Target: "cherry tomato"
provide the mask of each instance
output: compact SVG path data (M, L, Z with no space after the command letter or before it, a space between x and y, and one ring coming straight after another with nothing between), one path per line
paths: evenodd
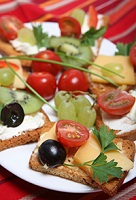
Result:
M16 72L19 68L17 65L10 62L9 61L7 65L7 62L1 60L0 63L0 68L8 68L9 67L8 65L9 63L10 67L12 67Z
M58 82L58 88L59 90L72 91L80 90L81 91L85 91L83 92L87 91L89 86L88 83L87 79L85 75L82 71L75 69L68 69L70 70L66 70L61 76Z
M79 38L81 34L81 28L80 24L75 18L68 16L64 17L61 17L58 21L59 27L61 31L61 36L67 36Z
M71 120L59 120L56 125L56 134L59 142L64 145L70 147L75 147L80 146L84 143L86 142L89 137L89 132L87 128L76 122Z
M134 66L136 66L136 44L131 48L130 53L130 58Z
M3 16L1 16L0 19L0 35L3 39L8 40L12 40L16 38L18 33L18 29L19 30L24 26L23 23L24 22L22 22L17 18L15 16L5 15Z
M55 77L51 74L47 72L34 72L30 74L27 79L27 83L38 93L44 98L47 100L48 100L52 99L55 93L56 89L56 81Z
M98 97L98 105L99 105L101 109L110 114L115 115L123 115L129 112L132 106L134 105L135 101L135 97L132 96L125 91L122 91L118 89L117 90L113 90L109 92L103 94Z
M60 74L58 73L62 71L62 66L58 64L53 64L46 62L32 61L32 68L34 72L48 72L54 75L54 76L58 76L56 75ZM48 60L52 60L54 61L61 62L61 60L59 56L57 54L50 50L45 50L40 52L34 56L36 58Z

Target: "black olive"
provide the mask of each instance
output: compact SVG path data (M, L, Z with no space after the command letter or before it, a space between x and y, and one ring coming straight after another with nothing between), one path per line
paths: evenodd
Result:
M3 125L7 125L7 127L15 127L19 126L22 122L24 118L24 111L22 107L19 103L15 102L11 102L13 103L10 103L3 107L3 109L1 111L1 120L3 124Z
M40 146L38 150L38 155L40 162L44 165L46 164L49 168L53 168L59 166L63 164L66 158L66 151L64 147L63 148L62 144L55 140L49 139L45 141L40 145Z

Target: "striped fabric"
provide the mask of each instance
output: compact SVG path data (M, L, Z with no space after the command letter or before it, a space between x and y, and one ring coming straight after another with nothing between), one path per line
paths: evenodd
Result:
M85 1L81 0L53 0L49 1L43 1L38 5L48 13L36 20L43 21L57 21L58 18L65 15L68 15L75 7L84 9L87 13L88 9L88 5L93 4L98 12L98 13L103 14L109 16L110 20L110 25L106 34L105 33L105 37L115 43L120 42L122 42L127 43L132 41L136 36L136 2L133 0L122 0L124 1L118 0L108 0L110 1L104 0L89 0ZM40 1L36 0L33 2L37 3Z
M136 200L136 179L134 179L127 183L123 185L121 189L118 193L118 194L113 197L110 197L102 192L93 193L87 194L79 194L65 193L54 191L39 187L24 181L21 179L15 176L0 166L0 199L3 200L100 200Z
M108 16L110 20L109 23L109 27L104 37L115 43L120 42L126 43L131 42L133 41L136 36L136 4L135 0L80 0L45 0L47 1L39 0L31 0L17 1L13 1L9 0L10 4L14 2L14 6L12 9L8 10L8 8L6 8L6 12L3 12L5 8L3 10L2 7L4 1L0 0L1 5L0 8L0 15L7 14L11 14L15 15L20 18L23 22L36 21L41 21L39 22L48 21L53 21L57 22L58 18L65 15L69 15L72 10L76 8L81 8L85 10L87 13L89 5L93 4L98 12L99 14L103 14ZM30 8L31 5L31 12L28 12ZM19 3L17 2L21 2L21 4Z

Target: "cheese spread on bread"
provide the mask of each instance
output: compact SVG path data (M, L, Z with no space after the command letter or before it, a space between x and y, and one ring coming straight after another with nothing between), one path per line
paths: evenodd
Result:
M22 52L27 55L31 55L36 54L41 51L44 50L46 50L46 47L38 48L38 46L37 45L33 45L33 47L31 44L24 42L19 41L17 37L16 39L10 41L10 42L12 45L16 50L17 51Z
M131 130L136 130L136 100L135 102L129 113L128 113L125 115L121 117L119 116L114 116L110 115L107 113L103 111L102 112L102 117L103 123L109 127L111 129L116 130L120 130L117 134L119 135L123 133L133 131ZM135 90L131 90L130 93L132 96L136 97L136 92Z
M31 131L41 127L44 125L43 113L39 112L34 115L27 115L25 116L23 121L19 126L15 127L8 127L4 125L0 124L0 140L4 140L9 139L13 137L18 136L26 132L27 131Z

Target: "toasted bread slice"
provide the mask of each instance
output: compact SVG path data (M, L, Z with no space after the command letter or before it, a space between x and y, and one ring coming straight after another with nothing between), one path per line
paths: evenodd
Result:
M117 193L119 188L120 188L124 181L124 180L126 177L128 173L129 172L125 171L124 172L122 176L122 178L115 178L110 180L106 183L102 183L102 184L97 182L97 187L103 191L104 192L111 196L113 196ZM132 161L134 160L135 152L135 146L134 142L133 142L129 140L124 140L119 138L115 138L113 141L116 145L121 151L122 154L124 154ZM89 175L90 173L87 169L86 173ZM89 184L91 185L90 182Z
M113 90L117 89L117 87L111 84L97 83L90 80L92 79L89 79L89 87L90 93L94 94L96 95L96 99L101 95L107 92L109 92ZM114 133L117 135L115 136L121 138L131 140L133 141L136 140L136 129L127 131L123 130L121 134L120 132L123 127L119 127L122 128L119 130L114 130ZM102 118L102 112L98 105L96 103L96 107L95 107L97 112L96 125L99 129L103 123L104 125L104 122ZM125 91L130 92L132 90L136 90L136 85L122 85L124 86L120 86L120 90L121 89ZM135 81L136 79L136 72L135 74ZM107 123L106 125L108 126Z
M127 140L135 141L136 139L136 129L132 130L125 130L125 129L122 125L119 130L113 130L117 138L121 138ZM95 124L96 122L96 127L99 129L102 125L103 123L104 125L104 122L102 118L102 113L103 111L97 106L96 105L97 116L96 120ZM107 125L106 123L105 125Z
M0 139L0 151L13 147L23 145L27 143L33 142L37 141L39 137L46 129L46 128L50 122L49 118L48 117L44 112L44 110L43 112L42 110L38 112L42 113L43 124L38 128L30 130L27 130L23 132L21 132L21 135L18 131L18 135L16 135L12 137L7 139L8 138L4 139ZM11 128L12 133L16 127L15 128ZM34 115L37 113L32 114Z
M0 38L0 54L2 54L4 56L18 56L25 55L21 52L19 52L15 50L11 44L5 41ZM21 60L21 65L24 67L31 67L31 65L32 61L30 60Z
M94 188L99 188L103 190L103 191L111 196L115 195L117 193L118 189L122 184L124 180L127 175L127 172L124 172L122 178L119 179L117 178L111 180L107 183L99 184L94 181L87 173L78 167L74 167L66 166L63 165L55 168L47 168L41 164L38 158L38 156L37 145L34 151L33 151L29 161L29 165L31 169L44 173L57 176L74 181L80 183L92 186ZM134 160L135 150L135 146L134 142L117 138L115 140L114 138L114 143L122 147L122 153L126 154L127 157L133 161ZM74 160L73 158L75 154L78 149L74 148L71 148L67 153L65 163L72 164L74 164ZM52 124L50 124L46 130L47 131L54 125Z
M102 94L118 88L118 87L115 86L109 83L107 84L102 83L98 83L91 81L91 78L87 79L89 80L89 89L90 93L94 94L98 97ZM124 86L120 86L120 88L126 91L128 91L136 89L136 85L130 85L132 86L128 85L122 85ZM135 74L135 81L136 79L136 72Z

